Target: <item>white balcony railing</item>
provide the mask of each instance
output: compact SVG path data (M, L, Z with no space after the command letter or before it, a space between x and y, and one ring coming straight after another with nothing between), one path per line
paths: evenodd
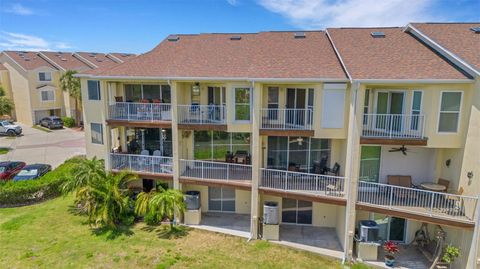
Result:
M193 104L191 105L178 105L178 122L181 124L226 124L225 117L225 105L203 105Z
M204 179L229 180L243 180L250 181L252 178L252 166L239 164L227 163L208 161L188 160L180 159L180 176L193 178Z
M363 126L362 137L389 138L409 138L420 139L424 138L425 122L425 115L390 114L364 114L363 119Z
M477 197L458 195L440 192L436 192L413 188L402 187L393 185L360 181L358 184L358 190L357 203L362 204L368 204L377 207L434 217L438 217L464 221L469 222L473 222L478 200Z
M313 113L312 109L293 109L265 108L261 110L262 121L261 124L261 128L266 129L293 130L312 130L312 123Z
M126 170L136 172L155 174L173 174L172 163L172 157L154 156L149 156L129 154L112 153L110 154L111 168L113 170Z
M167 103L140 103L122 102L118 102L109 106L109 119L116 120L139 121L171 121L172 117L171 112L171 104Z
M333 176L296 172L261 168L261 174L260 187L290 191L297 191L310 192L314 194L325 196L345 197L347 180L346 178Z

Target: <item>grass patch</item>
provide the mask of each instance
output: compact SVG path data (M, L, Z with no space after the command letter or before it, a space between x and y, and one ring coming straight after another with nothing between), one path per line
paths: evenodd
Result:
M41 126L39 125L33 125L32 128L43 131L49 133L53 131L49 129Z
M5 148L1 147L0 150L0 155L3 155L8 153L11 149L9 148Z
M0 268L201 268L313 268L336 269L344 268L336 261L330 260L314 254L260 241L248 242L244 239L195 229L178 228L175 233L179 232L181 236L168 237L161 234L170 228L164 225L151 227L141 223L128 228L129 233L121 232L112 237L109 231L95 232L85 222L85 216L71 213L70 207L74 197L68 196L53 199L40 204L25 207L0 209Z

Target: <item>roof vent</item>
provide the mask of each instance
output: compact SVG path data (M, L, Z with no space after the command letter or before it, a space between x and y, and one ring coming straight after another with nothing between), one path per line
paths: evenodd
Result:
M385 38L385 33L383 32L371 32L371 36L375 38Z
M470 30L477 34L480 34L480 27L474 27L470 28Z
M65 58L61 58L61 61L67 61L67 59Z
M179 40L179 36L177 35L171 35L167 37L167 40L173 42L175 42Z
M305 32L295 32L294 34L294 38L297 39L306 38Z
M24 58L25 61L30 61L30 58Z
M233 35L235 36L231 36L230 39L231 40L241 40L241 36L237 35Z
M97 58L96 59L97 62L102 62L102 60Z

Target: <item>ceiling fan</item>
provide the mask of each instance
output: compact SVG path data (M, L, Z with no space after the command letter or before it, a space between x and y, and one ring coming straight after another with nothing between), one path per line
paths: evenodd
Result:
M304 139L302 137L298 137L298 138L290 140L289 143L298 143L299 146L303 145L303 143Z
M393 148L390 150L388 151L391 152L401 152L405 155L407 155L407 150L408 150L403 144L401 147L397 148Z

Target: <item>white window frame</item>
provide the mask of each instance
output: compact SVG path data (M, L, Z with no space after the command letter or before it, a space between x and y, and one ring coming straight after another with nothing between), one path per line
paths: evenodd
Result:
M100 101L102 100L101 89L101 85L99 84L101 84L99 80L87 80L87 99L90 101ZM91 81L97 82L97 93L99 98L97 99L91 99L90 97L90 93L88 87L88 82Z
M40 93L40 101L43 103L51 102L55 102L56 101L56 97L55 90L50 89L48 90L41 90ZM43 92L47 92L47 93L51 92L53 96L53 99L51 100L43 100Z
M440 92L440 96L438 108L437 121L436 130L437 134L458 134L460 126L462 115L463 102L464 92L460 90L443 90ZM440 119L441 112L442 113L457 113L459 114L457 123L456 130L455 132L449 132L439 131ZM443 99L443 94L446 93L460 93L461 95L460 100L460 104L458 112L449 111L443 112L441 107Z
M52 72L48 71L39 71L37 77L39 82L51 82L52 80ZM46 74L49 74L49 78L51 79L47 80L41 80L40 78L40 74L43 73L45 74L45 78L46 78Z
M411 99L410 114L411 116L410 125L408 129L410 130L414 130L415 129L410 128L412 127L413 116L415 115L419 115L419 116L423 115L424 94L424 91L422 90L413 90L412 93ZM414 97L416 92L418 92L421 94L420 103L420 109L414 109ZM420 116L417 124L417 128L421 128L418 125L420 122ZM413 112L417 110L418 114L414 114ZM425 124L425 119L423 119L423 124ZM423 131L421 130L416 130L417 131Z
M103 134L104 136L104 131L103 124L99 123L97 123L91 122L90 125L90 129L91 143L94 144L100 145L104 145L104 139ZM101 141L100 143L96 142L93 141L93 137L92 132L93 134L92 129L93 131L92 125L94 124L99 125L101 128Z
M253 91L252 87L248 86L236 85L232 87L234 88L233 89L233 114L234 122L239 123L250 123L252 120L253 113L252 112L252 103L253 97L252 95ZM237 120L236 115L236 108L237 104L236 99L236 90L238 89L249 89L249 103L248 101L249 107L249 120ZM240 104L247 104L245 103L237 103Z

